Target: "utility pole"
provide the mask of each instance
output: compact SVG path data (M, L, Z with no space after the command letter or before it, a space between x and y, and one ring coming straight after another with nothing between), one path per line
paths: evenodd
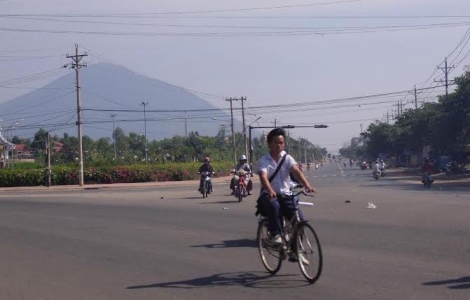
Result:
M248 153L248 147L246 131L245 120L244 104L244 100L245 102L247 98L246 97L242 97L240 98L242 109L242 115L243 129L243 133L245 149L245 155L249 154Z
M299 160L300 164L302 162L301 147L301 138L299 135L298 146Z
M46 158L46 187L50 187L51 185L51 155L50 150L51 152L50 145L50 137L49 132L46 132L46 140L45 144Z
M400 117L402 115L403 109L402 111L403 105L403 104L401 100L396 102L398 103L396 104L397 108L397 117Z
M114 160L118 159L117 158L116 144L115 133L115 119L117 115L118 114L111 114L110 116L112 120L113 124L113 130L112 134L114 150Z
M307 150L305 144L304 145L304 163L305 161L306 165L309 160L307 158Z
M236 154L236 145L234 128L233 111L233 106L232 102L234 101L238 101L238 99L234 98L228 98L225 100L230 102L231 119L231 123L232 141L232 148L234 163L235 164L237 163Z
M187 126L187 112L185 109L185 136L188 137Z
M274 122L274 127L277 128L277 119L275 119Z
M418 94L423 93L421 92L418 93L417 91L416 84L414 87L414 93L415 109L419 108L418 107Z
M448 98L448 87L450 83L449 84L448 75L450 70L454 68L454 66L448 67L448 65L447 56L445 59L445 66L443 67L439 67L439 66L436 68L443 70L443 71L445 75L445 80L435 80L435 82L445 83L446 93L446 101Z
M140 104L144 109L144 131L145 147L144 151L145 155L145 162L148 163L148 157L147 140L146 123L146 107L148 104L148 102L144 102L143 100Z
M83 54L78 55L78 43L75 46L75 55L66 55L66 58L72 59L71 69L75 69L76 77L76 87L77 109L77 122L76 122L78 129L78 152L79 158L78 156L79 162L79 187L84 185L83 160L82 134L81 106L80 91L79 71L82 67L86 67L88 65L85 63L81 64L81 60L85 57L88 56L86 52Z
M290 154L290 147L289 149L290 145L290 141L289 143L290 139L290 131L287 131L287 138L286 145L287 153Z

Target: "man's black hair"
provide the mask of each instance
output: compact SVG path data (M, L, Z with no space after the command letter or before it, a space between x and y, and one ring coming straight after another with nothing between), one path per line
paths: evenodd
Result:
M267 141L268 143L272 141L276 136L280 136L282 135L286 140L286 133L284 129L279 127L270 131L268 135L267 136Z

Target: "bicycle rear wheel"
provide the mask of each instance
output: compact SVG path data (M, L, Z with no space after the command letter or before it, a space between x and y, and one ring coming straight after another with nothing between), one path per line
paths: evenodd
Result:
M310 224L306 223L300 224L298 229L296 241L298 261L300 269L303 275L310 283L314 283L318 280L320 276L322 271L323 261L321 248L319 240L314 230Z
M257 239L259 252L261 260L263 265L269 273L273 274L277 273L280 269L282 264L282 260L281 256L282 246L278 245L274 245L269 242L270 236L268 229L268 219L263 219L259 224L257 234Z

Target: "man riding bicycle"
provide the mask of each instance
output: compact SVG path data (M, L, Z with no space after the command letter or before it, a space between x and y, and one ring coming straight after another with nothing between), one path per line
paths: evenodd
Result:
M281 128L277 128L270 131L267 137L267 141L269 149L269 153L265 154L257 163L257 169L262 187L260 198L263 206L266 207L269 225L268 229L271 236L270 241L274 244L282 244L282 239L280 235L281 229L279 222L280 212L280 205L277 199L277 195L292 195L291 188L291 181L290 174L292 174L305 189L308 192L317 192L311 186L299 168L298 164L293 157L287 154L284 150L286 135L285 130ZM276 169L285 155L287 155L283 163L278 172L271 182L269 179ZM300 220L304 219L301 211L299 209Z

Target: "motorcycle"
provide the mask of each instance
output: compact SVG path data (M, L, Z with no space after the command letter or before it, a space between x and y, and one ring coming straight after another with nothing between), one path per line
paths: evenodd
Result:
M242 202L243 198L248 196L247 184L247 180L246 177L249 173L242 169L239 170L234 172L233 171L235 183L234 190L234 195L238 200L238 202Z
M380 174L382 173L379 169L378 171L374 171L372 174L374 179L377 180L380 178L381 178L382 175Z
M211 176L213 173L205 171L207 172L198 173L201 175L202 185L200 191L203 196L203 198L206 198L211 192Z
M385 170L385 168L383 167L380 168L380 173L381 177L384 177L386 175Z
M425 188L430 188L431 184L435 181L431 178L431 175L428 171L427 173L423 173L422 178L422 183L423 183Z
M363 162L360 167L362 171L363 170L366 170L368 166L366 162Z

